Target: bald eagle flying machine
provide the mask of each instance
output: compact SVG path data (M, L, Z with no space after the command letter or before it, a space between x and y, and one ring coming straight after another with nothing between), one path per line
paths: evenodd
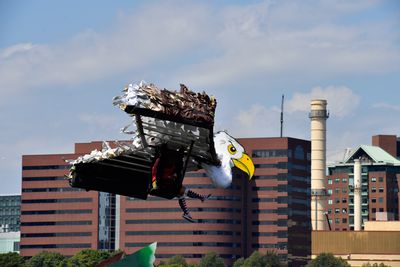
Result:
M186 220L193 221L186 206L185 196L205 201L210 195L201 195L184 187L183 182L186 172L204 169L208 176L216 187L226 188L231 185L233 175L243 176L250 180L254 173L254 165L251 159L245 152L243 147L231 136L224 131L213 133L215 111L217 102L215 98L209 96L205 93L194 93L181 83L180 93L158 88L153 84L142 82L138 84L131 84L124 88L122 95L114 97L113 103L132 117L132 123L122 129L123 132L132 136L129 141L109 142L103 142L103 150L94 150L89 154L83 155L71 161L71 166L68 178L71 186L91 190L107 192L146 200L149 194L167 199L178 198Z

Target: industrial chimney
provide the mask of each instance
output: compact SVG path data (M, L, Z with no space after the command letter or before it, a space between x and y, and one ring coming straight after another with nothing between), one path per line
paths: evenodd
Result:
M325 208L326 186L325 178L326 172L326 121L329 115L326 109L327 101L318 99L318 100L311 100L311 111L309 115L311 122L311 214L312 228L314 231L325 230L327 225L325 214L326 206Z
M361 192L361 164L360 159L354 159L354 229L355 231L359 231L361 230L362 222L362 213L361 215L362 206L361 199L362 201Z

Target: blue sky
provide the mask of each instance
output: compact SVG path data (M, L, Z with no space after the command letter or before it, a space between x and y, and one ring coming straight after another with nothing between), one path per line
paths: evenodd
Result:
M331 116L328 120L328 162L340 160L345 149L363 144L370 144L371 136L377 134L400 134L400 1L350 0L301 1L81 1L0 1L0 178L2 182L0 194L19 193L21 184L21 155L28 154L72 153L74 142L126 139L118 130L129 122L129 118L110 103L112 97L119 94L126 84L144 80L169 89L177 89L182 82L195 91L205 91L216 96L218 103L215 130L227 130L236 137L271 137L279 135L279 110L281 95L286 94L284 136L310 139L308 118L309 102L312 98L327 98Z

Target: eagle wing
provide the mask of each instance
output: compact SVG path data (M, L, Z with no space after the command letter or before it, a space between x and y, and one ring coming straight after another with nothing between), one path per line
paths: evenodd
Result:
M152 168L162 146L174 151L181 151L184 156L184 165L183 172L178 183L182 184L185 170L198 170L201 164L219 165L220 161L217 157L213 141L214 116L216 107L216 100L205 93L194 93L185 86L181 85L180 93L158 88L154 85L142 82L138 85L128 85L123 91L122 95L114 97L113 103L132 117L131 125L135 126L135 131L128 131L129 127L124 127L121 131L132 135L132 141L120 143L105 143L101 151L94 150L90 154L81 156L71 162L72 166L68 177L72 186L91 190L102 191L145 199L151 187ZM165 197L172 198L173 194Z

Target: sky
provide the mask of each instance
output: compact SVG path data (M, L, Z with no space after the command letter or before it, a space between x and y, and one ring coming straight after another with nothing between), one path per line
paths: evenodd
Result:
M120 129L130 122L130 117L112 105L112 100L128 83L138 83L143 80L171 90L178 90L180 82L197 92L204 91L216 97L218 102L215 121L215 130L226 130L235 137L275 137L280 135L280 113L281 95L285 95L283 136L310 140L310 122L308 116L311 99L320 98L327 99L330 116L327 122L327 161L331 163L342 159L345 149L371 143L371 136L378 134L400 135L400 1L371 0L237 1L174 1L94 1L13 0L0 2L0 194L19 194L21 190L21 155L73 153L74 143L98 140L118 140L130 137L120 133Z

